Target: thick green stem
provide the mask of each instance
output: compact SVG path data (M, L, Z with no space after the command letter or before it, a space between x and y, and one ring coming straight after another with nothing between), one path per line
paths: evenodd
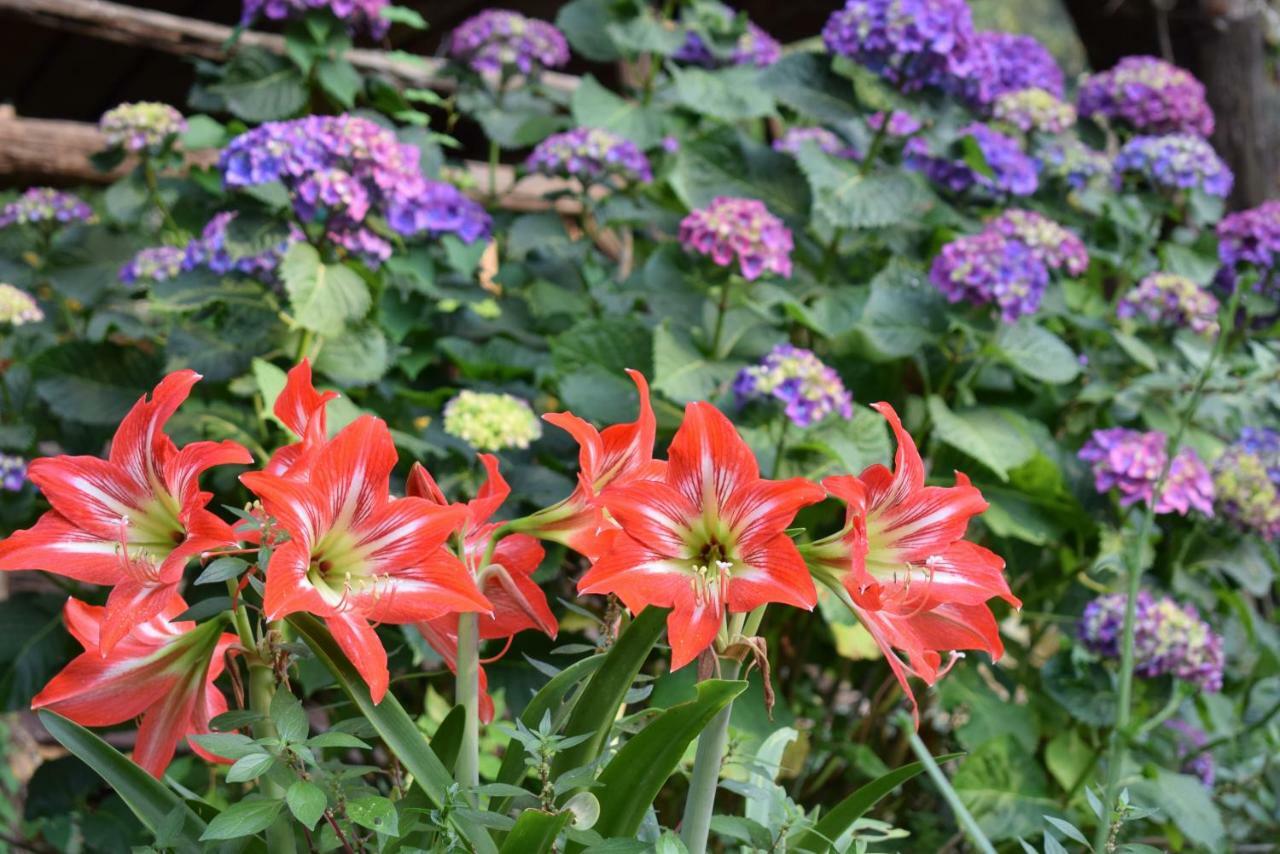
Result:
M974 849L985 854L996 854L995 849L959 797L956 791L938 765L916 731L912 720L903 713L898 721L908 734L912 750L952 810L959 824L969 838Z
M718 309L709 355L713 358L720 358L719 349L726 315L728 310L731 291L732 276L728 276L724 281L721 287Z
M699 736L681 827L681 838L690 854L705 854L721 768L728 741L728 731L732 708L731 702L715 717ZM734 662L728 668L728 679L736 678L740 664Z
M1103 802L1106 811L1102 817L1095 832L1095 851L1101 852L1107 849L1108 841L1113 829L1111 815L1119 796L1121 768L1124 750L1129 738L1135 663L1135 641L1136 601L1140 590L1142 574L1142 550L1154 525L1155 505L1162 491L1183 438L1198 407L1207 381L1233 330L1242 290L1237 286L1221 319L1219 334L1212 351L1199 373L1190 397L1180 416L1176 429L1166 445L1166 459L1126 556L1127 594L1121 648L1121 657L1115 726L1110 735Z
M771 478L776 479L779 477L786 450L786 441L791 421L789 417L784 416L779 431L774 451L774 459L771 474Z
M276 690L275 674L270 666L259 659L254 651L249 660L249 689L251 709L263 716L253 725L253 735L258 738L267 738L276 736L276 729L269 717L270 705ZM280 816L267 829L267 848L274 854L292 854L297 850L289 811L282 811ZM260 791L269 798L282 799L286 792L266 774L259 779Z
M466 788L472 789L479 785L479 637L476 613L464 613L459 615L457 638L456 687L456 701L466 708L462 738L457 761L455 775L459 784Z

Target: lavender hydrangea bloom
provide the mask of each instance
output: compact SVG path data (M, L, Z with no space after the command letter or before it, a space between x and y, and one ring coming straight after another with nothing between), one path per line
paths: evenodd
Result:
M649 183L653 177L649 160L634 143L607 130L587 128L579 128L551 136L539 143L526 161L526 169L553 176L576 178L585 185L606 181L611 178L618 178L628 182Z
M995 98L991 110L994 120L1024 132L1062 133L1075 125L1077 117L1074 107L1060 100L1047 90L1039 88L1028 88L1005 93Z
M1186 277L1174 274L1157 272L1144 277L1135 288L1124 295L1117 307L1117 315L1123 319L1142 317L1151 325L1189 328L1198 334L1213 336L1219 332L1218 319L1219 302L1211 293Z
M15 327L42 321L45 316L35 299L28 293L10 284L0 282L0 324L7 324Z
M342 116L313 116L298 120L267 123L234 139L222 153L219 163L226 187L242 188L280 181L290 193L295 213L305 222L323 223L327 239L373 265L389 257L392 245L368 226L368 217L382 217L393 231L405 235L453 233L468 243L488 233L490 221L483 208L450 185L425 179L420 169L418 148L398 142L393 132L364 118Z
M1227 448L1214 464L1214 481L1220 508L1225 516L1243 530L1254 532L1269 542L1280 539L1280 433L1270 429L1244 428L1238 440Z
M767 270L788 278L792 269L790 254L794 246L791 231L758 200L728 197L715 197L707 207L693 210L682 220L679 230L679 240L686 250L709 257L718 265L728 267L736 260L743 278L754 280Z
M1204 731L1190 723L1176 718L1166 722L1165 726L1178 734L1177 741L1177 758L1182 763L1181 771L1197 777L1205 788L1212 789L1216 778L1216 768L1212 751L1201 750L1209 741Z
M932 88L955 94L961 93L973 68L973 28L970 10L965 0L848 0L844 8L833 13L824 26L822 37L829 51L849 58L865 66L904 92Z
M1206 692L1216 692L1222 689L1225 659L1221 637L1204 622L1193 605L1180 606L1170 597L1155 598L1148 591L1140 591L1135 602L1135 673L1147 679L1170 675L1191 683ZM1127 595L1118 593L1101 596L1086 606L1079 628L1080 637L1087 648L1099 655L1112 658L1120 657Z
M1206 140L1186 133L1163 136L1137 136L1125 144L1115 161L1113 181L1120 188L1128 177L1159 189L1172 190L1199 189L1210 195L1221 197L1229 196L1233 183L1233 175Z
M92 222L95 216L89 205L75 195L45 187L35 187L27 190L16 200L7 204L0 211L0 229L10 226L46 223L53 224L69 224L75 222Z
M823 127L794 127L788 129L782 136L772 142L773 150L797 155L807 143L816 145L818 149L831 156L855 160L861 158L858 152L833 132Z
M1219 243L1218 250L1221 263L1228 268L1235 268L1244 263L1266 273L1277 265L1277 259L1280 254L1280 201L1272 200L1253 208L1225 216L1219 223L1216 230Z
M958 130L958 138L970 137L975 141L992 174L988 175L975 169L965 161L930 155L927 143L921 138L910 139L905 148L905 165L922 172L933 182L953 192L960 193L975 187L989 194L996 193L1024 196L1034 193L1038 186L1038 173L1036 161L1024 153L1015 140L981 123L973 123Z
M899 138L908 137L918 132L923 126L921 122L907 111L893 110L888 115L888 127L885 133L888 137ZM873 113L867 117L867 125L872 131L879 132L885 120L885 113L881 111Z
M1018 317L1036 312L1049 281L1048 269L1027 246L993 231L987 230L975 235L960 237L946 244L933 262L929 277L932 284L952 303L964 301L977 305L994 304L999 307L1003 322L1013 323Z
M1121 507L1126 507L1138 502L1148 503L1152 501L1156 483L1166 464L1167 435L1159 431L1145 432L1119 427L1095 431L1077 455L1081 460L1091 463L1097 491L1102 494L1114 489L1119 490ZM1155 513L1160 514L1175 512L1185 516L1193 508L1208 517L1213 517L1214 484L1208 470L1193 449L1184 448L1175 457L1161 492L1155 500Z
M106 135L109 146L117 146L131 152L144 152L155 153L161 150L168 141L185 131L188 125L181 113L168 104L153 102L137 102L122 104L103 114L99 124L100 130Z
M1213 134L1214 118L1205 98L1204 86L1192 75L1183 69L1151 56L1131 56L1123 59L1110 70L1093 75L1086 79L1078 91L1077 106L1081 116L1104 116L1146 134L1190 134L1207 137Z
M1064 270L1073 276L1081 276L1088 267L1089 257L1083 241L1072 232L1059 224L1035 212L1019 209L1009 209L987 224L987 228L1027 246L1039 260L1051 270Z
M11 492L20 492L27 482L27 465L26 460L19 456L0 454L0 489Z
M1112 173L1112 163L1106 154L1089 148L1077 139L1071 138L1066 140L1052 142L1038 151L1042 174L1063 183L1069 188L1075 190L1083 189L1092 182L1109 178Z
M1057 62L1049 51L1033 36L997 31L983 31L975 34L972 43L972 68L968 85L968 94L971 101L980 106L988 105L1001 96L1013 92L1032 88L1043 90L1060 99L1064 92L1064 75Z
M708 68L720 67L726 65L738 66L751 65L762 68L772 65L781 58L781 45L765 31L753 22L748 21L744 32L740 35L727 55L722 56L712 49L698 32L689 30L685 41L671 57L676 61ZM732 25L732 20L726 16L723 29Z
M783 403L785 416L799 427L804 428L816 423L835 413L847 420L852 418L852 397L835 370L821 362L813 352L786 344L779 344L758 364L743 368L736 377L733 388L739 407L751 400L771 398Z
M450 36L448 50L450 56L480 73L506 74L513 72L529 75L545 68L557 68L567 63L570 55L567 41L555 26L545 21L529 18L515 11L503 9L488 9L464 21Z
M119 272L119 280L126 284L133 285L141 281L162 282L174 278L182 272L187 253L184 248L166 246L141 249Z
M201 236L190 241L185 250L182 265L183 272L203 267L219 275L235 273L250 277L269 281L274 279L278 266L291 245L303 239L303 235L295 228L291 228L290 235L273 247L251 254L233 254L227 243L227 230L237 216L236 212L222 212L215 215L203 229Z
M380 39L386 35L390 28L390 21L382 17L383 10L391 5L390 0L244 0L241 22L242 26L250 26L260 15L270 20L284 20L298 18L313 10L328 10L352 32L366 31L374 38Z

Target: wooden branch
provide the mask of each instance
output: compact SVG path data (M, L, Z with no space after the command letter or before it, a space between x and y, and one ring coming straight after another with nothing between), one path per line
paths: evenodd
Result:
M193 56L214 60L226 60L237 46L253 46L284 55L286 42L282 36L248 30L242 31L233 45L233 28L209 22L102 0L0 0L0 14L27 20L43 26L122 44L158 50L182 56ZM362 71L385 74L412 85L447 92L456 89L456 80L441 75L442 60L433 58L400 59L378 50L352 49L345 57ZM553 89L572 91L580 81L576 76L547 72L542 75L543 83Z

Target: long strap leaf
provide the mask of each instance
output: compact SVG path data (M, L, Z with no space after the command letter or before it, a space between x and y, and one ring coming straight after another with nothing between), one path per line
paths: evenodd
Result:
M747 688L746 681L709 680L696 684L697 695L694 700L668 708L627 742L610 761L597 780L599 788L593 789L600 803L600 816L593 829L605 838L634 837L649 807L678 765L686 750L713 718Z
M177 795L95 734L62 716L48 710L40 710L37 714L48 732L69 751L90 767L104 779L152 833L156 833L176 809L182 812L183 824L175 840L170 841L171 845L181 851L201 852L202 848L198 840L206 828L205 822Z
M569 811L551 813L530 809L521 813L514 827L508 835L499 854L545 854L553 849L557 836L573 816Z
M387 746L413 775L415 780L435 805L439 806L445 803L453 777L431 748L415 724L392 694L387 692L380 704L374 704L365 684L321 622L307 614L294 614L287 619L320 660L332 673L363 715L374 727ZM497 854L497 846L484 828L455 813L450 813L454 825L477 854Z
M585 741L559 752L553 761L552 778L557 777L566 771L589 764L599 755L627 693L665 626L667 610L650 607L642 611L623 632L607 653L601 667L591 678L574 708L565 727L567 736L590 735Z

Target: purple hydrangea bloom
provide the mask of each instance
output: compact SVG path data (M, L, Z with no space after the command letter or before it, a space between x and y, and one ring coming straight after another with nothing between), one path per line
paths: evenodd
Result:
M131 285L141 282L161 282L174 278L182 272L187 253L183 247L161 246L140 250L119 272L120 282Z
M368 226L368 217L382 217L393 231L405 235L453 233L468 243L488 233L490 221L483 208L450 185L425 179L420 169L418 148L398 142L393 132L367 119L345 116L314 116L291 121L267 123L234 139L222 153L219 163L227 187L240 188L280 181L290 193L295 213L305 222L323 223L327 239L373 265L390 257L391 244Z
M889 112L889 124L885 135L895 138L905 138L918 132L923 126L921 122L908 112L897 110ZM867 125L873 131L878 132L881 128L885 119L885 114L882 110L871 114L867 118Z
M772 146L774 150L795 155L807 144L813 144L821 151L832 156L855 160L861 158L858 152L833 132L823 127L794 127L788 129L781 137L773 141Z
M1012 323L1023 315L1034 313L1038 308L1049 281L1048 269L1032 250L1022 243L991 230L958 238L945 245L933 262L929 276L931 283L952 303L964 301L977 305L996 304L1000 309L1002 321Z
M1149 503L1152 499L1156 483L1167 461L1167 436L1158 430L1145 432L1119 427L1095 430L1078 455L1081 460L1091 463L1097 491L1102 494L1114 489L1119 490L1121 507L1126 507L1138 502ZM1194 508L1209 517L1213 517L1214 484L1207 468L1192 448L1184 448L1175 457L1160 495L1156 498L1155 513L1160 514L1175 512L1185 516Z
M1229 446L1214 463L1214 481L1220 508L1225 516L1243 530L1254 532L1269 542L1280 539L1280 434L1274 430L1245 427L1236 442Z
M0 209L0 229L16 224L21 225L45 223L56 224L69 224L75 222L92 222L95 216L89 205L73 194L45 187L35 187L27 190L17 199Z
M686 250L709 257L718 265L728 267L736 260L743 278L754 280L767 270L783 277L789 277L792 269L790 254L793 248L792 234L781 220L769 212L763 202L754 199L715 197L707 207L693 210L682 220L679 230L679 240Z
M131 152L158 152L172 139L186 130L187 124L180 111L167 104L155 102L138 102L122 104L104 113L99 122L100 130L106 135L109 146L117 146Z
M1219 222L1216 231L1219 244L1218 249L1220 261L1225 267L1234 268L1242 264L1250 265L1261 271L1270 271L1276 264L1280 251L1280 201L1272 200L1253 208L1227 215Z
M1029 248L1037 258L1051 270L1065 270L1072 276L1081 276L1088 267L1089 257L1083 241L1072 232L1059 224L1035 212L1019 209L1009 209L988 223L987 228L1008 238L1020 242Z
M19 456L0 454L0 489L11 492L20 492L27 482L27 465L26 460Z
M1233 183L1233 175L1208 142L1197 136L1185 134L1162 136L1137 136L1125 144L1115 161L1113 180L1118 187L1123 185L1126 178L1132 178L1150 185L1157 189L1172 190L1199 189L1210 195L1221 197L1229 196Z
M1216 769L1212 752L1201 750L1209 741L1204 731L1188 722L1175 718L1164 723L1167 728L1177 733L1177 758L1182 763L1180 771L1198 777L1205 788L1212 789L1216 778Z
M607 130L587 128L579 128L551 136L539 143L526 161L526 169L548 175L575 178L585 185L603 182L615 177L629 182L648 183L653 177L649 160L634 143Z
M1170 675L1191 683L1207 692L1217 692L1222 688L1225 659L1222 640L1201 617L1193 605L1180 606L1170 597L1155 598L1148 591L1140 591L1135 604L1135 673L1147 679ZM1087 648L1100 656L1120 658L1127 596L1122 593L1102 595L1086 606L1079 628L1080 637Z
M1064 74L1051 53L1033 36L997 31L977 32L972 41L972 68L968 85L968 95L972 102L981 106L989 105L998 97L1016 91L1034 88L1043 90L1060 99L1064 92Z
M828 50L858 62L905 92L931 88L960 95L973 69L973 28L970 10L965 0L848 0L844 8L833 13L821 33Z
M1081 116L1101 116L1125 124L1139 132L1149 134L1191 134L1208 138L1214 131L1214 117L1205 99L1205 87L1192 75L1183 69L1151 56L1131 56L1123 59L1111 69L1088 77L1081 86L1077 98L1077 106Z
M847 420L853 417L852 398L835 370L821 362L812 351L780 343L758 364L743 368L736 377L733 388L739 407L751 400L772 398L784 404L784 414L799 427L808 427L835 413Z
M383 38L390 29L390 21L382 17L383 10L391 5L390 0L244 0L241 24L248 27L260 15L270 20L284 20L298 18L313 10L328 10L352 32L366 31L374 38Z
M713 50L700 33L690 28L685 41L671 57L676 61L709 68L731 65L735 66L752 65L762 68L776 63L781 57L781 44L753 22L747 21L744 30L733 43L732 48L726 51ZM714 40L718 36L731 34L734 23L732 11L723 6L723 15L703 19L702 23L711 25L714 31L706 33Z
M915 138L907 142L905 162L908 167L922 172L933 182L953 192L960 193L975 187L989 194L1005 193L1017 196L1025 196L1034 193L1038 186L1037 164L1034 159L1025 154L1015 140L981 123L973 123L958 130L958 138L969 137L976 142L992 174L988 175L975 169L964 160L930 155L927 143L922 138Z
M233 254L227 243L227 232L231 223L238 215L234 212L222 212L215 215L204 228L200 237L190 241L185 250L182 266L184 272L203 267L219 275L234 273L269 281L274 279L278 266L291 245L305 238L295 227L291 228L290 234L276 245L253 254Z
M503 9L488 9L464 21L450 36L448 50L450 56L466 64L479 73L505 74L515 72L528 75L544 68L556 68L567 64L570 56L568 45L562 33L551 23L527 17L515 11Z
M1077 118L1074 107L1060 100L1047 90L1038 88L1028 88L1005 93L996 97L991 105L991 113L994 121L1011 126L1023 132L1062 133L1074 126Z
M1069 188L1075 190L1083 189L1092 182L1109 178L1112 173L1112 162L1105 153L1093 150L1074 138L1059 141L1055 141L1038 150L1042 174L1063 183Z
M1211 293L1186 277L1174 274L1155 272L1144 277L1137 286L1124 295L1117 307L1117 315L1124 319L1143 317L1151 325L1189 328L1199 334L1215 336L1219 329L1218 318L1219 302Z

